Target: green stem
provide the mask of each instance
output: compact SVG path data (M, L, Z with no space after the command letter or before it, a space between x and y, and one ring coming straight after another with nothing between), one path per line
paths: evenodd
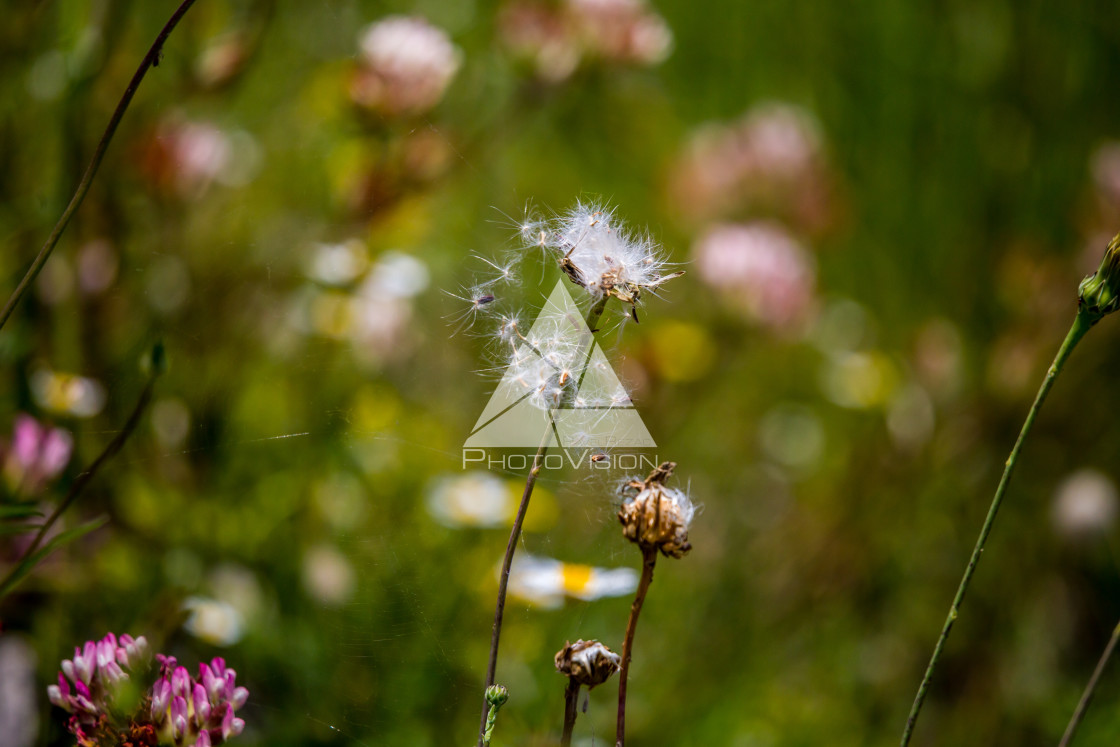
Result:
M165 41L196 0L184 0L164 26L140 64L113 113L88 166L74 194L57 223L28 270L0 312L0 330L4 326L32 283L39 274L74 214L85 198L114 134L138 87L149 68L157 64Z
M104 465L118 453L139 423L141 417L151 399L158 372L152 372L134 408L122 428L92 463L75 479L66 495L42 525L31 543L0 582L0 601L8 594L22 576L23 566L35 553L42 544L47 533L60 517L75 501Z
M484 724L483 733L481 737L481 743L483 747L490 747L499 707L496 705L490 705L488 709Z
M1068 747L1071 743L1074 735L1090 703L1104 671L1120 639L1120 623L1114 628L1111 638L1102 654L1060 742L1058 747Z
M1037 415L1053 384L1076 345L1100 317L1079 308L1077 315L1042 383L1009 456L975 546L957 591L910 711L901 741L901 747L906 747L909 743L918 717L926 697L934 671L939 661L949 634L958 616L960 608L982 554L1025 440L1031 430Z
M486 681L484 690L495 683L498 653L510 572L513 558L536 481L542 467L548 443L553 434L551 425L546 430L536 453L524 487L521 500L507 544L499 580L499 588L496 603ZM605 309L609 297L604 297L593 305L586 320L588 328L592 331L592 343L588 347L587 356L589 360L593 345L594 331ZM486 742L487 721L490 708L484 697L478 743L478 747L482 747Z

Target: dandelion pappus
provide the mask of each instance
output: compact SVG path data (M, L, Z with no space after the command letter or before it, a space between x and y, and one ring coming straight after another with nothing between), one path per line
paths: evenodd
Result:
M461 295L445 291L448 296L467 305L465 309L450 316L453 322L460 325L456 332L472 324L480 313L486 312L488 306L497 300L494 294L485 290L480 286L468 289L464 288Z
M499 264L476 254L475 258L486 264L497 273L495 276L481 283L479 287L484 287L500 283L512 283L517 280L516 267L516 261L508 261L503 264Z

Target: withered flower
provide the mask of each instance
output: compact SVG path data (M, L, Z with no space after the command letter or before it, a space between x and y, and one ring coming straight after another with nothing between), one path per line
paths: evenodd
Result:
M620 507L618 517L623 527L624 536L643 549L656 549L667 557L682 558L691 548L688 538L688 529L695 512L695 507L685 492L664 485L664 481L671 475L676 464L672 462L664 462L644 480L632 480L623 489L635 494Z
M578 640L573 644L568 642L555 656L556 669L578 685L586 686L590 689L607 681L620 668L621 658L600 642L595 640L588 641Z

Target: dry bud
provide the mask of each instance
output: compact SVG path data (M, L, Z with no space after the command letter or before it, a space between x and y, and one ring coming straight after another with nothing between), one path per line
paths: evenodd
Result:
M555 655L555 664L558 671L579 685L584 685L590 689L607 681L620 667L621 659L619 655L612 652L603 644L595 640L588 641L578 640L574 644L566 642L565 646Z
M644 549L655 548L668 557L681 558L692 548L688 540L688 529L696 509L688 496L682 491L665 486L664 482L671 474L676 465L672 462L665 462L657 468L644 480L632 480L625 488L637 493L624 503L618 514L625 537Z

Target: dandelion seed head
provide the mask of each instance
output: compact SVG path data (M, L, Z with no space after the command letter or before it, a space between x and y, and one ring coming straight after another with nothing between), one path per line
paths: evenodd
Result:
M490 268L489 278L481 283L480 286L505 285L510 285L514 283L518 280L517 269L517 258L508 259L500 264L480 256L475 257Z
M581 202L563 215L524 236L526 246L540 246L551 251L568 277L595 299L614 296L627 303L636 304L643 289L654 289L676 274L665 274L666 262L655 242L650 237L634 235L620 222L616 220L613 210L603 205Z

